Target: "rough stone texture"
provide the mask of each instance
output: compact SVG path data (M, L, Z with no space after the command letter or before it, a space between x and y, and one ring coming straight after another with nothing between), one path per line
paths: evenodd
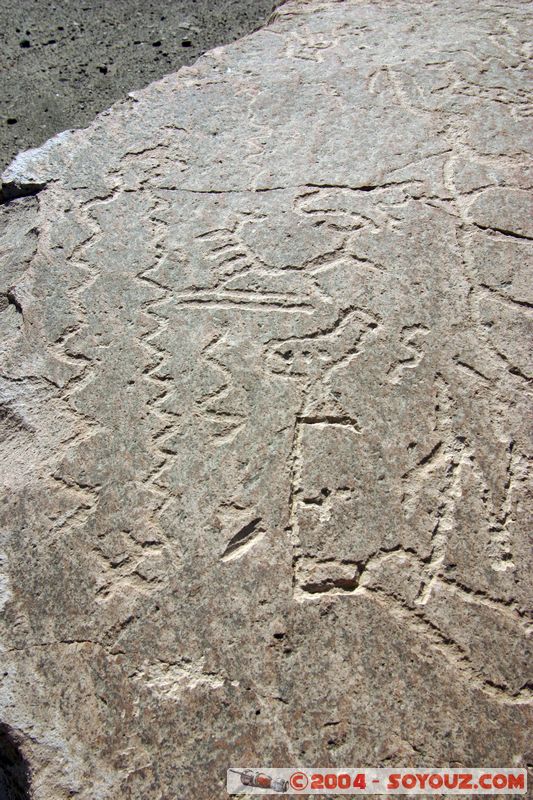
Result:
M4 0L0 5L0 30L2 34L2 47L0 51L0 172L22 148L34 147L59 131L89 124L97 114L126 94L196 59L209 48L234 40L263 24L272 10L272 0L82 0Z
M532 559L527 537L532 285L526 272L531 243L527 150L531 143L525 80L526 3L461 0L388 2L292 2L281 8L271 26L160 81L99 117L88 130L61 136L14 161L4 180L1 334L3 585L1 718L29 764L36 799L223 798L226 766L238 764L514 766L530 763L528 618Z

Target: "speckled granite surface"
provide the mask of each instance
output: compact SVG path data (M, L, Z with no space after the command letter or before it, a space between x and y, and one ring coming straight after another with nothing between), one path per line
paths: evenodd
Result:
M522 766L531 762L528 614L531 597L531 551L527 539L531 334L529 118L524 79L526 4L443 0L439 2L299 2L286 4L268 27L145 89L98 118L87 130L61 136L41 150L21 156L4 176L1 345L2 459L2 673L0 715L31 768L35 799L225 798L225 770L232 764L344 766Z

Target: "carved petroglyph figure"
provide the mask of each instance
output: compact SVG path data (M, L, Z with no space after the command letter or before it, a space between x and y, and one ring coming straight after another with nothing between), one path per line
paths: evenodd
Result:
M525 85L527 12L522 2L440 0L435 3L300 0L282 5L269 27L134 95L83 130L63 135L17 160L4 175L0 253L0 416L1 456L0 636L3 664L0 718L30 769L35 800L223 798L225 769L234 764L527 764L527 721L531 699L529 633L531 552L527 539L531 445L527 423L531 389L531 230L528 212L530 124ZM203 765L193 785L190 765Z

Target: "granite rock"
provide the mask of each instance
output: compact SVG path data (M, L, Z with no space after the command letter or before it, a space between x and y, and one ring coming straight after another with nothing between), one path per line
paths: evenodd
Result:
M531 352L530 110L525 87L528 4L518 1L299 1L283 4L267 27L132 95L80 131L64 134L17 158L3 176L0 293L1 556L0 561L1 645L0 720L29 771L35 800L223 799L227 766L524 766L530 763L531 657L527 626L531 608L531 548L528 542Z

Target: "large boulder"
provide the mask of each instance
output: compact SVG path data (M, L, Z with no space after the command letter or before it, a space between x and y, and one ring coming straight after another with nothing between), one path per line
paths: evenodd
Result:
M520 766L527 763L531 655L526 648L532 554L527 543L531 305L533 292L526 265L532 249L527 155L532 139L524 79L527 3L484 0L311 2L284 4L269 26L130 96L81 131L66 133L17 158L3 177L0 304L1 547L0 720L31 774L35 800L211 800L225 797L225 769L232 765L386 766Z

